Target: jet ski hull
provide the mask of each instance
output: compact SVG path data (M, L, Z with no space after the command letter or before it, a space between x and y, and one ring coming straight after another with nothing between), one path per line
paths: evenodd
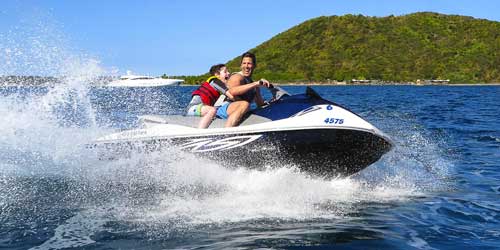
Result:
M288 166L294 166L304 173L326 178L348 176L358 172L375 162L384 154L390 150L392 145L388 140L369 131L342 129L303 129L305 130L282 131L206 136L190 138L170 138L108 143L101 146L106 148L108 159L126 156L139 152L150 152L163 150L174 147L193 153L200 157L210 159L228 167L246 167L250 169L259 169Z

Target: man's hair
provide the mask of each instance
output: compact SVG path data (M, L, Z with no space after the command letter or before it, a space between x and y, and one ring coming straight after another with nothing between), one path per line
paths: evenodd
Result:
M251 58L254 65L256 65L256 58L255 54L254 54L250 52L247 52L243 53L241 57L240 63L240 65L243 60L243 58L248 57L250 57Z
M215 75L216 73L220 72L220 71L223 67L227 67L226 66L225 64L217 64L210 67L212 68L210 68L209 72L211 75Z

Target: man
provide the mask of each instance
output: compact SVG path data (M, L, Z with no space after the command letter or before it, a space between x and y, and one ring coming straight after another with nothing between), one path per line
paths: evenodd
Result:
M251 102L254 101L259 107L265 104L265 103L260 92L260 86L268 87L272 85L267 80L263 79L254 82L251 77L256 66L256 58L254 54L250 52L246 52L241 56L240 67L241 71L233 74L229 79L226 86L229 88L229 92L234 96L235 100L234 102L227 103L221 106L217 111L217 116L227 120L224 127L232 127L238 125L244 114L249 110Z

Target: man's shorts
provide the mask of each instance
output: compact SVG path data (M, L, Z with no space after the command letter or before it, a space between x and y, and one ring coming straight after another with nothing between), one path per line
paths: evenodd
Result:
M201 116L201 110L204 104L202 103L194 105L188 107L186 115L189 116Z
M227 110L230 104L230 102L225 102L219 107L218 107L217 111L216 116L221 119L227 119L228 117Z

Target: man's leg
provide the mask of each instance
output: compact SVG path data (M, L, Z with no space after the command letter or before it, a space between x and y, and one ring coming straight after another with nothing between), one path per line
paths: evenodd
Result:
M238 124L245 113L248 112L250 105L247 101L237 101L230 103L230 104L227 109L228 118L225 124L225 127L233 127L237 125L239 125Z

